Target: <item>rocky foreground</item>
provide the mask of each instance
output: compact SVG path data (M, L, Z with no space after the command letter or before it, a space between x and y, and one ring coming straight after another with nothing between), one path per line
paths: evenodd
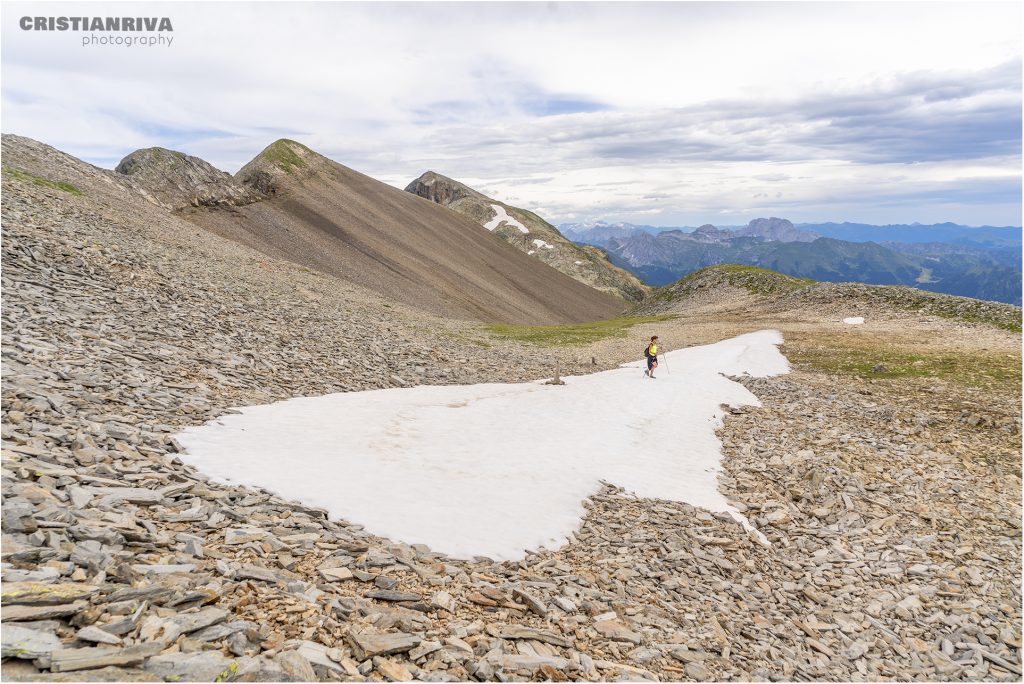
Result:
M178 459L173 433L241 406L299 395L417 384L531 379L548 374L551 358L532 349L481 339L477 329L389 307L375 296L207 235L157 206L122 205L103 180L77 179L80 193L3 175L3 678L8 680L293 681L423 680L1020 680L1021 623L1020 398L972 394L939 380L881 383L802 370L778 378L743 381L765 405L732 411L720 432L725 452L723 490L770 543L760 543L730 519L678 503L635 499L609 485L591 499L587 517L572 544L513 562L449 559L420 545L395 542L266 491L211 482Z

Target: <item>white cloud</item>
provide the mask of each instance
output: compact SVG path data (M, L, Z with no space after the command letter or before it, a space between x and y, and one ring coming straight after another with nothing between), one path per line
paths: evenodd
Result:
M659 222L696 222L722 211L783 211L808 219L911 221L930 217L979 223L1020 223L1020 190L1006 190L1020 175L1020 8L1014 3L913 3L892 3L352 4L342 3L4 3L3 8L3 130L25 134L107 167L138 146L172 145L233 172L276 137L293 137L347 165L401 187L428 168L489 188L494 196L555 212L547 218L656 216ZM82 48L76 34L21 32L18 16L47 14L171 16L175 42L170 48ZM901 188L916 188L926 200L875 206L863 194L893 194L885 179L898 172ZM752 205L752 195L780 193L780 203ZM786 181L762 180L785 165Z

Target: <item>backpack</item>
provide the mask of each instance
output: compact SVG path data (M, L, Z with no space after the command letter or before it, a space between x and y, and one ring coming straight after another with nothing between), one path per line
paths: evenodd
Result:
M650 344L645 348L644 353L645 358L649 358L651 357L650 348Z

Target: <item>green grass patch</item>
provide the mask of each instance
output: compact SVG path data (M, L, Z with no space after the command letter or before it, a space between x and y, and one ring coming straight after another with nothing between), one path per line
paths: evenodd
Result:
M83 192L75 186L69 183L58 181L54 181L8 167L3 167L3 172L12 177L25 182L30 182L38 186L61 190L77 196L82 196Z
M666 286L655 290L645 302L671 301L696 287L713 285L719 283L723 283L760 295L784 294L806 287L818 281L808 278L798 278L760 267L736 264L720 264L695 271Z
M675 315L658 315L659 316L623 317L578 324L550 326L540 326L496 324L485 326L489 332L513 340L543 346L580 346L604 339L626 337L628 331L633 325L660 322L673 319Z
M755 294L775 294L793 291L815 283L815 279L791 276L767 269L752 266L733 264L725 264L718 266L712 267L725 275L727 281L734 286L743 288Z
M864 378L898 381L909 378L933 378L970 387L1019 393L1022 381L1020 359L1018 355L978 352L970 353L948 352L916 352L885 347L879 348L839 346L806 347L802 345L787 346L782 351L796 366L805 365L829 373L854 375Z
M270 145L263 153L263 157L273 163L286 172L290 173L295 169L304 167L308 164L294 151L293 145L308 151L306 147L294 141L286 139L281 139Z

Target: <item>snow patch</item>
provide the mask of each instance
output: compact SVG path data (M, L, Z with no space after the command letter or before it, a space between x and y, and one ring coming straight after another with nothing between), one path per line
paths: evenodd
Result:
M519 229L522 234L529 234L530 231L520 222L508 215L504 207L496 204L491 204L492 209L495 211L495 216L489 221L482 226L489 231L493 231L503 223L507 223L511 226Z
M866 321L864 317L850 317L842 319L845 324L856 325L862 324Z
M539 249L541 248L548 249L553 249L554 247L553 245L541 239L532 239L532 244Z
M530 250L526 253L529 255L532 255L536 253L535 250Z
M578 266L578 265L582 265L583 262L579 260L575 260L577 261L574 261L574 264Z
M719 491L721 445L715 434L724 414L719 405L760 405L749 390L724 375L769 376L788 372L789 364L776 347L784 340L778 331L764 330L716 343L664 353L655 381L643 376L644 360L592 375L565 377L565 386L530 383L400 388L296 398L267 405L246 407L201 426L187 428L176 437L187 451L180 458L218 480L265 488L363 526L372 533L409 543L422 543L457 558L485 555L495 559L519 559L527 549L554 548L566 543L585 515L584 500L599 490L602 479L624 487L638 496L679 501L741 518Z

